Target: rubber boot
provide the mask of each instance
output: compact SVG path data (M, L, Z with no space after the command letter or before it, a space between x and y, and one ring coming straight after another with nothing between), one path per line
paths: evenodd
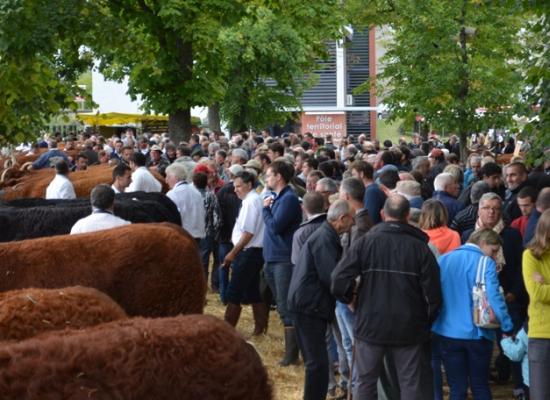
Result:
M281 366L297 365L299 362L299 350L295 331L294 327L285 327L284 333L285 345L285 355L283 359L279 364Z
M233 303L228 303L226 307L224 318L226 322L227 322L235 328L239 320L242 308L240 305L232 304Z
M265 303L253 303L252 308L254 320L254 330L252 334L254 336L265 334L267 332L268 324L268 311Z

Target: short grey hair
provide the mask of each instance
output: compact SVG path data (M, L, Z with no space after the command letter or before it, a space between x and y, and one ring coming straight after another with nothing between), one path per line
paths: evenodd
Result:
M472 204L477 204L480 200L483 195L487 193L491 190L489 186L486 182L482 181L478 181L473 184L471 189L470 196L470 200Z
M233 149L231 153L232 156L237 156L241 158L242 160L247 161L249 160L248 154L244 149L240 148L235 148L237 149Z
M210 153L214 153L220 150L220 146L217 142L213 142L208 144L208 150Z
M334 193L338 192L338 186L336 182L331 178L326 177L321 179L316 183L317 186L321 186L327 191Z
M502 205L502 201L501 197L497 194L493 192L489 192L482 195L479 201L480 206L487 201L498 200L501 205Z
M444 172L446 173L441 173L437 175L434 181L434 190L437 191L444 191L446 186L451 183L456 182L455 178L452 174Z
M187 178L187 170L185 166L180 163L176 162L168 166L165 171L166 175L171 175L175 176L178 180L185 181Z
M341 217L350 213L351 207L349 203L345 200L337 200L330 206L327 215L327 220L331 222L337 220Z
M419 182L410 180L402 180L397 182L396 189L397 193L406 196L412 197L416 197L421 195L421 185Z
M353 200L363 202L365 190L365 187L363 183L360 179L354 177L350 177L344 179L341 183L340 187L340 191L341 191L349 195Z

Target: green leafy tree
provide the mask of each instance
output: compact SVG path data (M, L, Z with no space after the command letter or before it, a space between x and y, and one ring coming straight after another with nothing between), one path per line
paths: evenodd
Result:
M532 16L526 36L526 50L524 58L526 62L526 71L525 80L528 86L525 95L527 102L527 107L523 110L525 115L532 120L524 129L521 136L529 142L532 150L528 154L528 161L536 165L550 159L548 152L550 145L550 48L547 41L550 36L550 2L524 1L524 7Z
M220 36L220 41L225 52L227 71L225 92L221 102L221 113L232 131L244 130L251 127L262 128L275 122L283 122L291 115L288 110L301 108L300 100L303 91L314 83L316 79L312 72L317 66L318 61L327 55L327 41L340 38L343 19L339 2L335 1L298 1L293 0L261 3L254 7L249 7L245 17L237 24L223 31Z
M79 76L89 66L91 59L89 54L81 48L82 35L73 35L81 30L85 34L90 31L91 25L88 21L94 20L93 8L89 8L85 0L68 1L64 0L41 1L37 0L5 0L0 3L0 144L18 143L34 139L50 115L75 106L74 97L82 93L76 82Z
M517 9L506 3L475 0L427 0L420 2L410 0L378 1L372 2L376 8L360 15L364 22L388 24L394 33L382 61L385 67L377 78L383 85L384 101L388 106L393 117L406 117L412 114L422 115L430 125L449 132L455 132L460 136L462 158L466 156L465 148L468 134L489 128L508 127L521 91L521 72L519 62L521 55L521 47L518 37L522 21ZM475 111L480 108L485 109L482 114ZM352 10L357 6L353 1L350 6ZM371 87L368 82L364 87Z

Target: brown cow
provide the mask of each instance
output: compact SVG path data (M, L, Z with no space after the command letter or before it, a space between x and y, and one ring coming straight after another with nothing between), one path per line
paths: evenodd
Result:
M206 284L196 241L180 227L173 224L135 224L108 230L84 234L55 236L0 244L0 292L28 287L59 288L77 285L95 288L107 294L121 306L128 315L153 317L170 316L181 314L202 313L206 294Z
M75 329L80 329L119 319L125 319L126 315L122 308L104 293L92 288L78 286L59 289L36 289L36 288L17 290L0 293L0 341L21 340L32 337L44 332L68 328Z
M3 399L33 400L62 399L92 399L219 400L268 400L273 397L267 373L258 354L231 326L212 316L193 315L170 318L149 319L137 318L106 323L81 331L65 331L61 336L54 333L4 346L0 350L0 392Z
M55 176L55 171L49 167L44 169L27 171L13 171L8 177L4 176L4 187L1 199L7 201L22 198L45 198L46 188ZM105 164L87 167L89 169L69 173L68 177L73 184L77 198L85 198L89 197L92 189L97 185L103 183L108 184L112 184L112 167ZM163 186L163 192L167 191L168 187L162 176L155 171L150 171Z

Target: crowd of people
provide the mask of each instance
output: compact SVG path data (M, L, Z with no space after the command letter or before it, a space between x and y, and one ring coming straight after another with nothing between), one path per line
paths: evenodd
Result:
M404 137L397 142L371 140L361 134L354 143L292 133L273 138L268 132L234 134L229 138L217 133L192 134L189 141L175 144L165 135L143 135L137 139L131 129L118 138L83 137L84 149L77 157L68 157L67 150L74 147L74 138L68 137L61 151L54 139L32 167L45 168L55 159L56 176L47 190L47 198L75 198L66 174L96 163L113 164L113 187L103 185L91 195L95 213L109 213L114 193L126 191L161 191L160 175L170 189L167 194L181 213L182 225L198 242L207 281L226 306L225 321L236 327L243 305L251 304L254 317L254 336L267 332L269 309L276 309L284 329L284 355L280 366L297 365L300 352L305 366L304 399L347 398L348 392L356 399L442 399L444 374L453 400L466 398L469 387L475 399L491 399L490 379L502 382L512 378L514 399L550 400L550 232L550 162L530 169L519 155L501 167L492 153L479 145L462 165L456 137L444 143L435 136L428 141L415 134L410 143ZM481 281L489 305L497 321L495 327L480 326L473 317L473 290ZM493 376L490 369L495 345L499 348ZM107 217L98 214L93 221Z

